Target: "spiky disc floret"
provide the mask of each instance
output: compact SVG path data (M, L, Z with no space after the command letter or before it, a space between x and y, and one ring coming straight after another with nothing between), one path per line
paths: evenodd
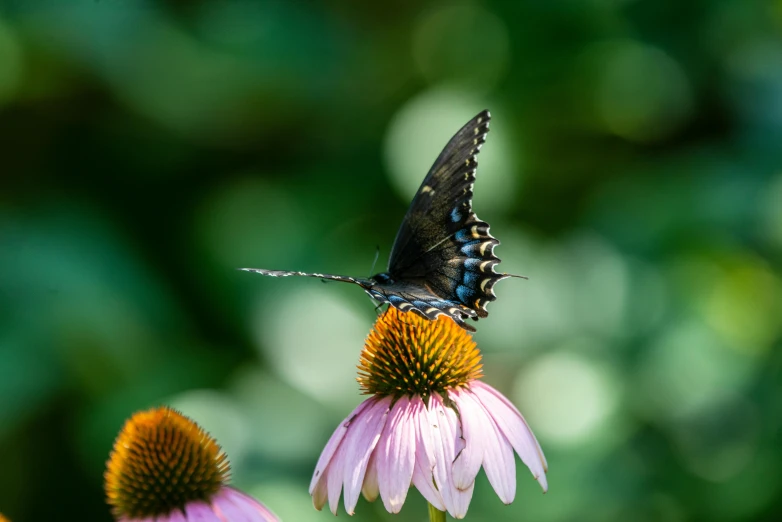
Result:
M482 376L481 355L470 335L445 314L432 321L412 313L404 313L391 306L377 321L366 340L360 359L358 380L364 393L396 397L417 395L427 399L433 393L443 394L446 390L460 387Z
M182 510L188 502L199 500L207 501L215 495L229 476L229 462L216 441L194 422L171 408L161 407L137 413L126 422L114 445L104 477L108 503L112 506L115 516L134 519L166 515L177 509Z

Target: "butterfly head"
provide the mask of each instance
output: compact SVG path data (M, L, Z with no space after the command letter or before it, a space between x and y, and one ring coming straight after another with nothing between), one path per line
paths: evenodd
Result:
M387 285L391 285L395 282L393 278L387 273L380 273L373 276L369 280L376 284Z

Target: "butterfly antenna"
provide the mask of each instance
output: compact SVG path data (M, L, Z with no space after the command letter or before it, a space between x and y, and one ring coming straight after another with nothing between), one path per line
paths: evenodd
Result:
M372 265L368 278L372 276L373 275L376 263L379 257L379 253L380 251L379 246L376 245L376 251Z

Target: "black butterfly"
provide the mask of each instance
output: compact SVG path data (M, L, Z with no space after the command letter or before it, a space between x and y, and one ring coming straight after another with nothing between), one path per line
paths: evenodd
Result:
M499 241L490 235L488 223L479 220L472 209L473 186L477 167L476 157L488 133L490 113L484 110L471 120L454 135L437 158L415 196L399 229L390 255L388 271L363 279L327 274L245 268L241 270L277 277L303 276L347 282L359 285L380 304L389 303L404 312L410 311L432 320L445 313L466 330L476 331L463 320L468 317L477 320L488 315L486 305L497 298L491 290L496 282L508 277L523 277L494 272L494 268L500 261L492 251Z

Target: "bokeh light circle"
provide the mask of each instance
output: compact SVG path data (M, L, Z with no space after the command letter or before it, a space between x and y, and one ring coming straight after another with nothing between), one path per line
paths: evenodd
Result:
M357 403L359 397L356 368L360 352L371 325L351 309L349 303L341 298L332 288L325 288L316 280L297 281L289 279L284 281L286 292L271 296L257 307L252 322L258 344L276 372L295 387L322 402L338 408L348 407Z
M248 424L253 433L263 434L250 442L254 453L269 459L309 465L311 461L317 458L324 442L324 435L333 430L334 415L310 397L256 366L249 366L240 370L231 382L230 389L241 407Z
M527 281L505 280L494 288L499 300L489 305L490 316L485 320L486 328L479 328L478 335L484 347L513 353L532 350L542 345L560 342L580 333L599 334L608 338L620 335L628 319L629 288L631 275L624 257L606 240L592 233L581 231L558 243L539 242L497 221L495 229L507 231L498 235L503 243L495 250L503 260L498 271L520 274L529 277Z
M423 76L432 84L446 83L466 86L478 92L488 92L503 75L508 67L510 52L508 29L505 23L498 17L479 5L467 3L441 5L421 15L417 21L413 35L413 55L415 62Z
M239 407L234 398L223 392L205 389L187 391L168 399L165 403L193 420L212 436L226 453L229 461L232 465L241 460L246 454L251 437L251 433L245 419L244 413Z
M597 116L607 131L627 140L637 142L648 142L664 139L683 125L689 119L692 109L692 95L690 83L681 66L670 56L658 48L631 40L620 40L598 44L587 50L585 55L588 68L596 74L594 100Z
M261 258L270 265L283 264L305 248L303 238L307 228L302 218L303 213L292 196L264 179L259 172L243 178L238 179L209 194L198 214L198 230L206 250L220 266L230 270L250 264ZM261 236L269 231L268 216L274 216L274 248L269 248L267 242L260 240Z
M402 199L408 202L418 189L426 174L449 139L466 123L480 111L487 108L492 112L491 130L478 158L477 180L475 184L474 208L480 217L482 208L505 209L515 202L515 191L520 176L510 144L513 140L509 128L509 116L500 109L491 107L478 96L470 92L451 88L440 88L427 91L408 101L395 115L389 125L384 142L385 160L392 184Z
M652 421L662 423L694 415L739 394L753 376L758 360L732 349L715 331L702 322L694 319L686 319L669 328L644 354L638 362L637 374L635 378L636 406Z
M782 332L782 282L764 261L750 256L739 257L726 269L721 270L719 276L713 282L708 295L704 297L703 309L704 317L714 330L728 340L732 348L752 354L757 354L770 350Z
M538 435L549 442L564 446L578 445L600 434L618 407L619 382L608 367L592 361L571 350L562 350L537 359L523 369L516 378L512 394L514 401L526 416Z

